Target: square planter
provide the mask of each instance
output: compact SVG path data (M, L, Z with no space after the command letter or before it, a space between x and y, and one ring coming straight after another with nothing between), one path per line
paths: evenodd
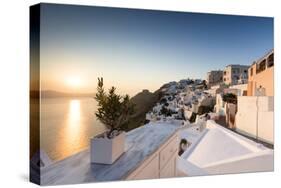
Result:
M109 164L113 164L124 152L125 148L125 132L121 132L120 134L111 139L106 138L108 137L97 136L92 138L91 140L90 147L90 151L91 163Z

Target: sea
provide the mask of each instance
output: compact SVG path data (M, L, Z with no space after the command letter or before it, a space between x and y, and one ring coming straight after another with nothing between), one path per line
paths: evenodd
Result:
M94 136L103 132L106 130L105 126L97 120L95 116L95 112L97 109L97 105L96 101L92 98L88 97L74 97L76 98L68 97L60 97L56 98L41 98L40 121L40 147L53 161L57 161L65 158L88 148L90 143L90 139Z

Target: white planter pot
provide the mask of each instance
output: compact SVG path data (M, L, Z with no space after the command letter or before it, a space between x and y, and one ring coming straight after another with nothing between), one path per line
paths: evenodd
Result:
M106 138L102 137L94 137L91 139L90 148L91 156L90 154L91 159L91 163L110 164L114 163L124 152L125 148L125 132L121 132L120 134L111 139Z

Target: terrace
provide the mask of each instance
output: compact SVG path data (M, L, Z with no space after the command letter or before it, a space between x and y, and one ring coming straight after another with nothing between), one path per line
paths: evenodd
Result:
M187 140L191 139L192 146L186 150L178 160L178 170L187 176L204 175L224 174L231 173L251 172L266 171L273 171L273 150L267 148L262 145L255 142L222 127L211 120L207 122L207 128L200 133L197 133L195 138L186 137ZM189 133L192 130L188 130Z

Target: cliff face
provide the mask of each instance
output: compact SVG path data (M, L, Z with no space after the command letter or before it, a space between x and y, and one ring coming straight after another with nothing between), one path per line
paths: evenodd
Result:
M131 100L135 105L135 112L130 119L130 122L126 128L126 131L128 131L143 125L145 124L145 119L147 111L148 112L153 108L160 98L160 91L158 90L153 93L148 91L149 90L144 90L131 98Z
M144 90L133 97L132 96L131 101L136 105L135 108L135 112L130 119L130 121L125 130L128 131L143 125L146 123L146 113L148 113L155 106L156 106L157 102L160 102L161 98L166 95L175 95L178 91L183 89L188 85L194 83L194 81L189 79L184 79L186 80L181 80L178 82L174 81L167 83L163 85L157 90L153 93L148 91L149 90Z

